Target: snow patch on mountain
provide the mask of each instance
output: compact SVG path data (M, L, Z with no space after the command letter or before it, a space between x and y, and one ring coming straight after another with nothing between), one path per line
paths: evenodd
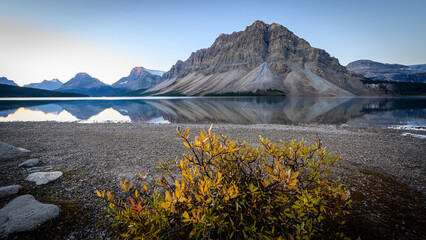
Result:
M165 72L165 71L158 70L154 70L143 68L144 70L154 75L156 75L162 77Z

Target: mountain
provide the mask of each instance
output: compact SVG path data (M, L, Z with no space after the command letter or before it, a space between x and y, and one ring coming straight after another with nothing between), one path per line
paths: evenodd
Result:
M9 80L5 77L0 77L0 84L8 85L13 86L17 86L18 88L18 86L14 81L10 80Z
M76 74L76 76L72 78L61 86L60 90L84 89L96 88L97 87L106 86L108 85L104 83L99 80L99 79L91 77L89 74L81 72L83 73L80 73Z
M91 77L88 73L78 73L77 75L62 85L57 91L75 93L88 95L91 96L119 96L124 95L129 91L125 89L120 89L114 88L100 81L99 79Z
M361 74L365 77L374 80L387 80L391 81L412 82L421 82L426 83L426 65L414 65L408 66L397 64L389 64L377 62L369 60L358 60L347 64L346 68L350 71Z
M286 28L276 23L269 25L257 20L243 31L226 34L221 34L209 48L199 50L192 54L185 62L179 61L167 72L163 76L160 83L144 92L144 94L169 95L266 95L313 96L370 95L377 93L368 88L360 81L363 77L357 74L349 72L346 68L340 65L337 59L332 57L323 50L311 47L308 42L298 37Z
M163 73L162 71L145 69L146 68L140 67L136 67L131 70L131 71L129 76L121 78L121 79L113 84L112 83L112 87L126 89L134 91L143 89L147 89L153 86L159 82Z
M420 64L416 65L408 65L409 69L413 71L426 71L426 64Z
M87 97L87 95L71 93L63 92L52 91L39 89L22 87L0 84L0 97Z
M54 79L50 80L45 80L40 83L33 83L25 85L23 86L26 87L39 89L50 90L56 90L60 88L63 84L62 82L57 79Z

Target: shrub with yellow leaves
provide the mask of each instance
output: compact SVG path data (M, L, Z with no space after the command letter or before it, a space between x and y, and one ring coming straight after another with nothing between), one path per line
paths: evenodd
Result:
M116 200L110 192L97 192L98 196L109 201L109 212L112 219L118 224L124 225L128 231L121 236L130 239L185 239L189 238L202 239L271 239L288 239L335 238L344 237L337 226L344 224L343 218L348 212L350 194L338 180L332 180L327 177L331 167L341 159L337 156L332 156L323 148L320 140L314 146L306 146L304 141L298 142L293 141L276 144L259 136L260 147L255 148L250 146L245 142L238 144L224 135L216 136L210 128L208 131L203 131L190 142L189 128L184 131L177 130L178 135L183 139L183 143L189 150L191 154L184 154L182 159L166 162L158 166L163 172L150 189L145 182L140 190L131 191L131 195L128 200ZM175 165L182 174L177 177L172 174L170 168L171 164ZM131 187L127 180L121 183L123 190L129 192ZM143 179L147 177L140 174Z

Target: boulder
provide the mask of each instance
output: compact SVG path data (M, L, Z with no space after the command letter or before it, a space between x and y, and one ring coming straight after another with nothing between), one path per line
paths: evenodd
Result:
M0 142L0 160L2 160L18 158L28 155L30 151L26 149L22 148L18 148L3 142Z
M30 174L26 179L27 181L31 181L36 183L36 185L41 185L46 184L62 176L62 172L58 171L53 171L55 172L38 172Z
M20 191L18 190L22 187L19 185L12 185L8 186L0 187L0 198L11 195L17 194Z
M40 162L40 160L35 158L34 159L30 159L20 164L19 167L33 167L39 164Z
M37 227L45 222L55 218L59 215L60 211L59 207L55 205L49 204L43 204L38 201L31 195L24 195L16 198L7 204L4 208L0 209L0 238L7 238L8 235L12 233L19 232L28 231L36 229Z

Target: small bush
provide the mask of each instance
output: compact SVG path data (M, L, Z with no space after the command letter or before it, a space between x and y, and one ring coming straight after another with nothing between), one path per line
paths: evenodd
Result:
M177 130L185 146L190 150L190 154L184 154L181 160L170 161L159 165L163 172L151 188L144 182L141 189L130 191L130 185L127 180L121 183L123 189L131 195L127 200L115 200L110 192L96 192L100 196L110 202L109 209L110 216L116 223L126 227L127 232L121 235L125 238L144 239L185 239L190 238L203 239L271 239L269 238L302 239L333 237L343 237L343 234L337 232L338 226L344 223L343 218L350 204L349 193L338 181L333 181L327 178L331 166L336 164L340 157L329 155L321 145L321 141L311 147L302 142L283 142L276 144L259 136L260 147L254 148L245 143L237 144L228 137L215 135L211 130L203 131L191 143L188 128L184 132ZM182 176L175 176L171 173L170 164L175 164Z

